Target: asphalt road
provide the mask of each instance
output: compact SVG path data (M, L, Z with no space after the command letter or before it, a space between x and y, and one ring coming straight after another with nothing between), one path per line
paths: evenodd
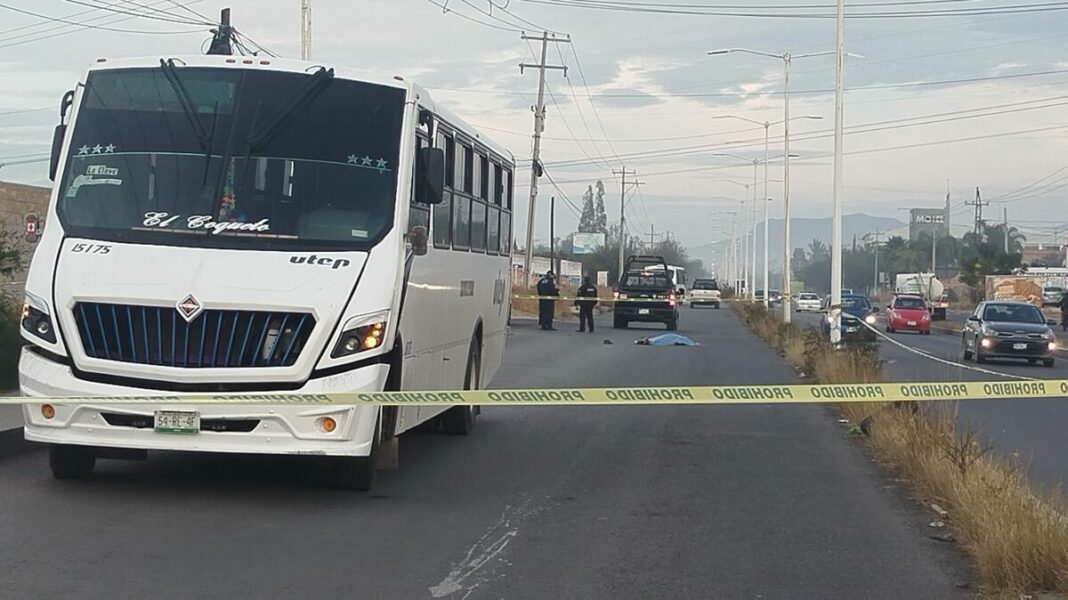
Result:
M1032 480L1040 485L1050 487L1068 481L1068 437L1064 434L1068 421L1068 404L1062 399L1017 398L1008 400L964 401L945 405L957 411L961 424L979 430L997 452L1004 455L1016 452L1028 467ZM959 335L948 335L933 331L929 337L907 332L892 334L891 338L909 347L956 364L945 364L880 339L880 355L884 361L884 373L889 381L1011 381L1009 376L1041 379L1068 379L1068 352L1058 352L1054 367L1050 368L1015 360L993 361L980 366L970 361L960 366L961 339ZM807 313L795 316L795 323L816 326L821 315ZM975 367L1004 375L999 375L975 371ZM884 324L879 321L880 331L884 331Z
M931 515L920 511L822 406L649 407L574 407L495 408L484 411L473 435L464 438L433 434L409 434L401 439L401 469L383 474L370 495L318 488L305 460L155 454L146 462L104 462L93 480L53 482L42 451L0 458L0 544L0 596L14 598L538 598L965 598L971 574L953 546L928 538ZM633 341L662 328L577 334L565 323L558 332L541 332L528 321L515 325L504 365L493 387L787 383L795 378L778 356L747 332L730 310L684 309L681 330L703 344L698 347L634 346Z

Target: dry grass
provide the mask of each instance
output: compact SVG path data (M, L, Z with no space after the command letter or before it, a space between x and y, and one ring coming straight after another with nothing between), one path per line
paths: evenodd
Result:
M1068 593L1068 523L1061 511L1065 505L1059 491L1034 492L1017 457L997 458L981 443L975 430L958 431L956 418L947 404L933 403L928 406L859 403L841 405L841 412L854 423L860 423L878 457L910 484L916 496L938 504L949 512L946 520L961 548L974 559L984 594L1006 597L1037 591ZM737 311L758 335L780 350L789 362L803 371L807 379L821 383L848 383L873 382L881 380L877 352L871 347L837 352L813 332L784 326L760 307L738 305Z

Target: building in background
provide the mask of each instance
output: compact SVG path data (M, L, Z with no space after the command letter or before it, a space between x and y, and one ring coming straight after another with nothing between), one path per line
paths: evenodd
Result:
M940 238L949 234L949 227L950 223L948 211L943 208L936 209L922 208L914 208L909 211L909 241L916 242L924 235L934 238Z
M0 257L0 293L21 302L24 287L25 275L45 221L51 190L47 188L11 183L0 181L0 233L3 237L1 245L6 256ZM27 222L33 223L34 236L27 236ZM13 250L17 257L8 255L8 250Z

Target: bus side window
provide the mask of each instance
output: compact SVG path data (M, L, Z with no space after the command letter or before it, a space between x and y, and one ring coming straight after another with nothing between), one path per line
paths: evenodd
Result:
M504 194L502 174L503 172L500 165L496 163L493 163L493 185L490 200L493 205L500 206L503 204L503 198Z
M490 200L492 195L490 189L490 163L485 155L480 154L478 159L480 180L479 185L479 193L475 196L484 200Z
M439 131L436 142L436 146L443 149L445 153L445 169L446 177L445 181L446 189L443 195L443 202L432 207L433 214L432 233L435 248L450 249L452 238L452 190L455 180L455 142L451 136Z
M471 223L471 247L473 251L485 251L487 239L487 207L486 203L480 200L473 200L472 204Z
M453 248L459 250L466 250L470 248L471 227L471 219L470 215L471 207L471 199L465 195L456 192L453 196Z
M511 250L511 213L501 211L500 216L500 250L501 254L510 254Z
M468 194L472 194L474 189L474 160L473 149L467 145L463 145L463 187L462 191Z
M511 169L505 169L503 172L503 192L502 205L505 210L511 211L513 207L513 175Z
M500 235L500 222L501 212L499 207L494 205L490 205L488 210L487 233L487 253L494 254L499 254L501 244Z

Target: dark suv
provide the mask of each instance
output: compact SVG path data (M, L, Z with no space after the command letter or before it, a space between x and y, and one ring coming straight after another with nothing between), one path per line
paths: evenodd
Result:
M626 328L630 322L660 322L665 324L668 330L677 330L679 313L677 299L673 282L665 261L661 257L641 256L632 256L629 260L614 295L619 302L615 302L613 324L615 328Z

